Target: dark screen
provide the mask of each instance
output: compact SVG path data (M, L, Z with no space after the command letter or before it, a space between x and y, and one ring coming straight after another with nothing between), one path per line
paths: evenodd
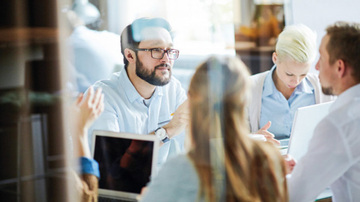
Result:
M127 139L118 137L109 137L97 136L95 144L94 158L99 164L100 173L99 188L117 191L121 191L135 193L140 193L142 187L146 186L150 179L152 163L153 149L154 144L152 141Z

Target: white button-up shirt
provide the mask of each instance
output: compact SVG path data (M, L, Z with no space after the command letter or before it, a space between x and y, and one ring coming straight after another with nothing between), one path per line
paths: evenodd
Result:
M96 90L100 86L103 90L104 96L104 103L105 107L104 111L91 127L89 131L89 140L92 141L92 130L105 130L119 132L125 132L139 134L148 134L157 129L157 128L166 124L171 120L173 114L176 110L187 98L185 90L181 86L180 82L176 78L172 77L170 82L164 86L158 86L149 101L145 101L136 90L129 79L124 68L121 72L114 73L110 79L97 82L94 86ZM184 150L184 133L183 133L172 138L170 142L166 143L160 147L158 163L161 164L170 156Z
M333 201L340 202L338 201L351 202L360 201L360 84L350 88L341 94L333 104L328 115L319 123L315 130L307 152L303 158L298 162L290 176L288 176L288 186L290 201L313 201L329 185L333 193Z

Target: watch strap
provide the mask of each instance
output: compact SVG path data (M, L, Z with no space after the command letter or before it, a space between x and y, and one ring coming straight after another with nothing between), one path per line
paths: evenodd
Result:
M170 141L170 138L166 136L163 140L160 140L164 143L166 143L166 142Z

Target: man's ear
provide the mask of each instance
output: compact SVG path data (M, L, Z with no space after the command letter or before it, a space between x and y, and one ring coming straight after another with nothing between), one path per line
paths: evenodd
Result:
M135 63L136 61L136 55L134 51L128 48L127 47L124 51L125 57L128 61L130 63Z
M337 72L338 78L343 78L345 75L346 77L346 75L348 71L348 67L347 67L345 62L341 59L340 59L336 61L337 68Z

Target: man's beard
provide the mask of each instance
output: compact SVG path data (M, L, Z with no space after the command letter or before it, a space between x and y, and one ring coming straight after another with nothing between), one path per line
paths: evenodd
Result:
M331 87L322 87L322 92L326 95L334 95L333 90L333 88Z
M167 64L156 65L153 71L149 70L147 70L139 60L138 58L136 61L136 72L137 76L144 80L150 84L157 86L163 86L169 83L171 79L171 67ZM169 76L168 78L156 76L156 69L160 67L165 67L169 68Z

